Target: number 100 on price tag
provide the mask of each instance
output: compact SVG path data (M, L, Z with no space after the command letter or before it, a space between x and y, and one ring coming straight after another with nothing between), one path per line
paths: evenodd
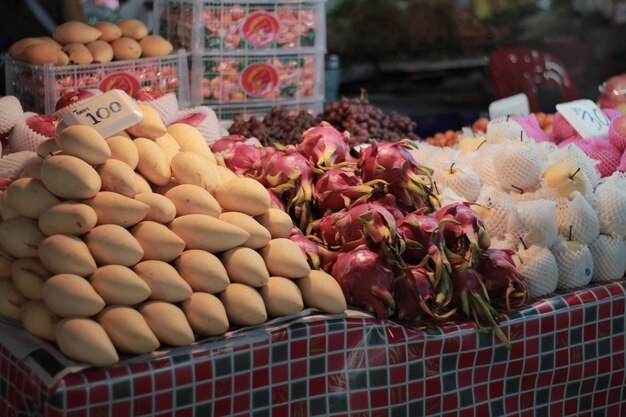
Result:
M74 106L64 115L63 120L68 126L77 124L86 125L94 128L105 138L136 124L143 119L144 115L132 99L124 92L120 90L111 90L103 94L82 102Z
M583 138L600 137L607 137L610 125L610 121L598 106L592 100L583 99L565 103L558 104L556 107L557 111L562 115Z

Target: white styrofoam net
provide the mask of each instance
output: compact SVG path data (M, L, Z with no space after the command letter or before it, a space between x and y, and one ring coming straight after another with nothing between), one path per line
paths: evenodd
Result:
M36 151L36 150L40 143L48 139L48 138L36 132L29 127L26 121L29 117L38 115L36 113L26 112L20 120L19 119L9 136L8 143L4 153L12 153L24 151Z
M600 233L600 228L598 214L584 197L579 192L574 192L572 200L559 202L557 206L557 222L559 235L569 239L570 228L571 226L571 240L573 240L588 244L592 242Z
M19 178L22 171L27 163L34 158L38 158L37 153L30 151L20 151L22 152L17 152L6 155L0 159L0 178L10 178L15 179Z
M17 122L23 118L23 110L21 105L19 101L16 97L12 96L5 96L0 98L0 134L4 134L14 127Z
M618 279L623 277L626 270L626 244L623 238L615 236L599 235L594 241L590 243L589 248L593 257L594 267L594 271L592 280L595 282L606 282Z
M626 174L615 172L612 176L605 179L596 189L596 207L600 221L600 232L606 234L615 234L623 238L626 236Z
M519 141L520 139L530 141L532 140L525 134L521 125L511 118L503 117L494 119L489 122L487 127L486 138L490 144L497 144L509 141Z
M516 203L516 207L523 224L525 231L523 237L525 242L529 246L534 244L545 247L551 247L556 241L558 237L556 214L556 202L549 200L534 200L532 201L525 201Z
M468 167L457 161L452 167L452 164L446 168L435 169L433 176L433 180L449 188L458 195L471 202L476 201L481 188L481 184L479 176L474 170Z
M578 244L581 246L576 250L570 250L565 241L561 240L553 247L553 253L556 259L559 270L558 275L558 284L557 289L566 290L587 285L590 281L593 275L594 267L593 258L588 246L584 244Z
M475 207L482 218L486 229L492 239L497 238L503 238L508 230L509 217L516 211L508 195L497 187L489 186L483 186L476 203L483 207Z
M556 161L570 162L574 166L580 168L589 181L592 187L595 187L598 183L600 179L600 175L596 168L599 162L591 158L579 147L573 144L569 145L559 149L556 153L555 157Z
M498 179L493 162L501 148L500 145L485 144L475 152L476 156L474 165L470 165L479 175L482 183L490 185L499 185Z
M513 257L521 276L527 284L530 297L535 298L550 294L556 290L558 283L558 267L556 259L549 249L534 245L527 248L519 247L518 256Z
M501 187L508 190L516 190L519 188L525 191L531 191L539 187L540 183L540 176L543 169L543 162L539 150L535 144L513 142L502 144L498 153L493 156L493 163L496 176Z

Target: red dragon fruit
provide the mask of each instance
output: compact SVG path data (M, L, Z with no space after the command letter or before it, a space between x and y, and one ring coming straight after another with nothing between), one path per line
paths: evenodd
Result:
M335 212L350 206L355 202L366 198L373 192L374 188L361 182L360 178L355 175L354 171L348 168L337 168L328 170L318 177L315 186L315 198L318 206L323 212L328 211Z
M270 207L279 209L286 212L286 208L284 203L281 199L277 192L272 188L269 188L268 191L270 198Z
M397 316L399 320L419 321L425 316L430 316L435 317L437 314L432 311L432 307L436 307L436 295L430 277L433 274L422 267L409 267L400 270L395 280L393 287L393 294L397 309Z
M289 239L297 243L303 253L307 258L310 265L313 269L320 269L321 266L324 269L330 269L335 261L337 256L337 252L332 252L316 243L313 236L305 237L299 229L294 227L290 236Z
M528 299L528 290L525 282L521 279L514 262L511 256L514 252L510 250L500 249L487 249L480 254L478 263L476 269L482 274L490 299L501 305L505 305L509 311L513 308L520 308Z
M435 235L439 228L439 222L434 218L429 216L423 215L418 212L414 212L409 214L398 223L398 231L405 243L405 250L402 256L407 262L412 264L419 263L428 255L430 246L436 243Z
M406 211L401 209L398 205L396 197L392 194L385 194L384 196L376 199L370 200L370 202L380 205L388 210L393 216L397 223L402 220L406 217L407 213ZM383 182L372 181L367 184L371 185L374 189L372 193L377 195L377 190Z
M454 295L450 303L452 311L460 309L463 314L474 321L478 327L482 329L484 325L492 326L494 332L506 347L510 349L511 345L504 334L499 328L496 321L498 314L490 304L488 295L480 272L472 268L457 268L452 271L451 278L454 291Z
M229 151L223 155L223 159L227 167L237 175L242 175L253 178L257 178L261 174L262 166L262 162L265 154L263 146L255 145L240 144L235 146Z
M314 169L304 157L292 146L288 146L284 151L276 150L269 153L263 161L261 174L257 179L268 188L272 188L281 199L287 202L287 211L292 211L294 216L299 222L298 226L303 230L307 229L312 221L311 204L313 197L313 187Z
M398 198L398 203L409 212L425 206L431 208L430 196L433 196L431 181L432 169L419 165L408 151L413 144L409 141L404 140L399 142L374 142L368 147L361 149L357 165L364 182L379 180L385 181L388 185L388 190Z
M308 129L303 133L301 141L296 147L299 152L314 166L330 168L335 165L346 161L346 158L349 154L349 147L348 143L349 133L342 134L327 122L321 122L318 126Z
M445 223L440 231L444 240L446 249L457 255L459 255L466 260L473 261L479 250L487 249L490 245L490 239L483 222L479 215L469 207L469 203L452 203L436 211L432 216L440 222L446 219L454 220ZM465 255L471 256L471 259L467 259Z
M373 313L379 319L385 319L394 313L396 307L392 293L394 278L394 273L384 261L380 254L372 251L364 245L354 249L349 252L339 253L337 259L332 268L331 274L340 285L348 303L364 308Z
M223 137L219 139L211 145L211 149L213 153L218 154L229 152L231 152L233 148L241 144L247 140L246 138L240 135L229 135Z

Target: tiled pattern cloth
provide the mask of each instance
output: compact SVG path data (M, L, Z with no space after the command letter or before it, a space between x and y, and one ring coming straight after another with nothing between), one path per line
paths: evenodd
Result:
M519 416L523 417L566 416L610 417L626 415L625 353L625 282L617 282L557 296L537 302L512 315L501 325L514 346L510 352L490 335L477 332L471 324L445 323L435 327L407 328L390 321L353 319L297 324L267 333L256 341L242 346L211 347L210 341L194 354L174 350L168 355L143 363L106 369L93 369L66 376L52 389L45 388L22 362L17 361L5 348L0 348L0 416L89 417L126 416L190 417L245 416L389 416L394 417L441 416L448 417Z

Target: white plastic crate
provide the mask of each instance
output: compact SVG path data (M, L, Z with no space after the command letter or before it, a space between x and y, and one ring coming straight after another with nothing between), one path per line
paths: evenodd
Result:
M326 50L325 19L325 0L248 0L240 1L158 0L155 4L155 32L168 39L177 47L185 48L195 54L210 53L256 54L271 51L306 52Z
M314 115L320 113L323 109L323 102L317 99L315 100L294 100L282 101L278 103L243 104L239 103L222 105L215 105L211 106L218 116L219 120L230 121L237 115L241 115L247 119L253 116L263 118L273 107L278 106L282 107L289 113L297 113L302 110L307 111Z
M191 87L192 101L195 105L204 104L212 106L237 105L242 108L254 105L282 105L286 102L303 101L324 101L324 55L318 53L306 54L298 53L296 54L234 55L197 55L192 57Z
M121 61L99 64L60 66L56 67L51 65L39 66L14 61L5 55L5 71L7 95L15 95L20 101L24 109L42 114L54 113L56 103L61 96L70 91L80 88L100 89L106 91L112 88L119 88L126 91L143 87L151 87L165 94L172 92L176 93L180 108L188 107L190 103L188 69L188 55L186 51L180 50L174 54L164 57Z

